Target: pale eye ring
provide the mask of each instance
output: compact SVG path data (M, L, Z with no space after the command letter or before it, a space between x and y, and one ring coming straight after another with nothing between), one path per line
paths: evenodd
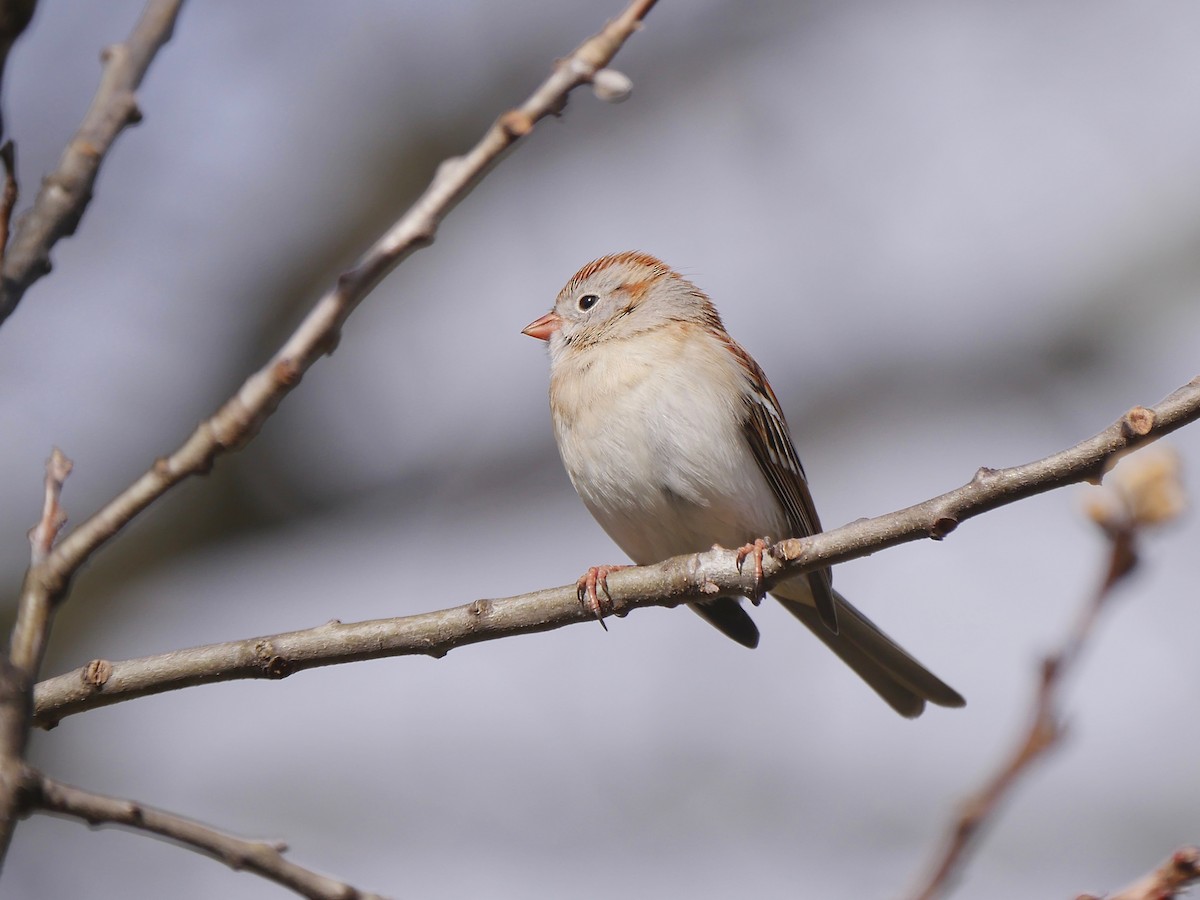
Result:
M589 310L598 302L599 298L596 294L585 294L578 299L577 304L579 310L584 311Z

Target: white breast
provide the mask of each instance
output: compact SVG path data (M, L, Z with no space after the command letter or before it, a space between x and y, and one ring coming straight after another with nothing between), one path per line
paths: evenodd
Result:
M661 341L661 332L651 332L565 355L555 360L551 380L551 403L560 453L577 492L606 532L637 563L655 562L673 555L709 549L714 543L733 548L762 535L782 537L786 527L784 514L760 471L743 434L742 369L724 347L697 326L680 329L678 341Z

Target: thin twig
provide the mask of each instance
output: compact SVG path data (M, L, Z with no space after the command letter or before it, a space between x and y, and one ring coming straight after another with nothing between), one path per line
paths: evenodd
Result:
M92 826L114 825L144 832L170 840L223 863L232 869L250 871L308 898L315 900L383 900L379 895L360 891L347 884L317 873L289 861L283 855L287 848L285 843L250 840L237 837L184 817L128 800L102 795L56 781L36 771L27 770L24 784L26 812L38 810L82 820Z
M16 41L29 25L35 11L37 0L0 0L0 84L2 84L9 54ZM3 119L0 117L0 140L4 137Z
M389 656L424 655L439 657L462 645L593 621L593 615L579 605L574 584L504 599L484 600L437 612L348 624L336 622L306 630L186 649L122 662L101 660L38 684L34 696L36 725L50 728L64 717L92 708L180 688L237 679L278 679L304 669ZM904 510L857 522L808 538L780 542L764 555L763 570L767 585L799 573L868 554L877 549L938 534L939 523L952 515L957 522L1050 488L1096 478L1117 456L1200 417L1200 378L1149 410L1140 407L1132 418L1150 427L1129 428L1130 414L1096 436L1045 459L978 477L960 488ZM714 550L612 573L608 580L614 610L621 615L639 607L670 606L719 594L753 596L763 587L752 570L739 571L735 551Z
M27 591L28 599L21 602L8 653L0 659L0 865L10 839L20 800L24 754L31 726L32 688L38 673L40 658L32 659L22 650L30 645L21 636L31 634L48 634L53 614L53 605L48 595L37 591ZM54 448L45 468L43 510L38 522L29 534L31 545L31 572L35 572L51 551L55 540L66 519L60 500L63 485L72 468L72 463L58 448Z
M1159 460L1142 460L1143 467L1154 474L1137 482L1137 497L1120 489L1135 482L1126 476L1110 492L1115 502L1105 506L1097 505L1090 511L1109 539L1109 553L1102 578L1089 601L1085 603L1060 649L1043 660L1028 725L1008 757L982 788L964 803L930 869L930 875L913 895L916 900L933 900L948 891L964 863L976 837L995 818L1002 803L1033 764L1060 743L1065 733L1059 709L1065 677L1075 668L1094 631L1099 616L1109 602L1116 586L1135 569L1138 561L1137 542L1143 529L1175 517L1182 505L1173 498L1181 493L1176 465L1161 465Z
M424 194L337 282L318 302L268 363L246 380L239 390L171 455L159 459L143 476L86 522L69 534L47 562L47 576L64 581L116 532L170 488L189 477L209 472L217 456L243 448L317 360L334 351L344 321L372 289L412 252L431 243L443 218L536 122L560 110L569 91L591 80L595 73L607 64L654 4L654 0L635 0L620 16L566 57L521 106L503 114L468 154L444 161Z
M61 493L66 479L72 471L73 463L58 448L54 447L45 468L43 512L38 524L32 529L29 535L31 546L31 560L33 565L37 565L49 555L58 534L67 521L67 516L61 505Z
M102 54L103 70L100 84L82 123L64 151L57 168L44 180L31 209L21 217L5 258L0 287L0 326L15 309L28 288L51 270L50 251L60 239L73 234L89 202L100 166L119 133L142 119L135 95L153 58L170 38L183 0L151 0L126 42L106 48Z
M71 577L87 559L139 513L182 480L208 471L218 456L244 447L308 369L322 356L334 350L343 322L370 291L411 252L431 242L442 219L537 121L562 109L569 91L592 80L636 30L656 0L633 0L618 17L560 62L522 106L504 113L467 155L445 161L422 196L317 303L277 353L171 455L159 459L143 476L60 542L47 557L26 572L11 642L10 663L32 677L15 681L10 691L0 682L0 861L7 852L14 820L16 780L23 753L33 681L43 657L53 610L66 596ZM109 52L105 80L79 135L83 135L96 112L97 127L137 112L132 93L158 47L167 39L181 1L152 0L133 39ZM47 242L32 239L32 225L22 223L10 249L7 270L23 265L27 274L20 279L6 272L0 291L0 323L35 275L29 273L46 266L48 246L70 228L82 208L63 197L77 184L89 189L96 170L94 165L79 182L51 177L35 204L33 218L43 221ZM72 143L58 172L63 173L73 154L87 149ZM24 727L6 731L5 720L24 721ZM36 215L43 209L61 211L53 216ZM59 223L46 230L46 221Z
M1179 849L1155 870L1117 893L1103 898L1090 894L1079 895L1078 900L1172 900L1189 887L1200 881L1200 848L1192 846Z
M0 271L2 271L9 238L12 213L19 196L19 190L16 174L15 148L11 140L6 140L0 147L0 161L3 165L5 175L3 191L0 195Z

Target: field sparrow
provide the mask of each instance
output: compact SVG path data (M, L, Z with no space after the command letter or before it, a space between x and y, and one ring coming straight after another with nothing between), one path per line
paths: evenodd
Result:
M581 268L560 292L552 310L526 327L523 333L548 342L551 368L549 397L557 444L573 486L599 524L638 565L713 547L739 547L739 561L754 553L760 567L765 535L796 537L821 531L801 464L776 398L759 365L726 333L718 313L704 293L654 257L635 251L604 257ZM916 717L928 702L953 707L965 705L961 696L920 664L832 588L829 568L778 583L771 593L903 716ZM690 605L692 609L728 636L749 648L758 645L759 630L736 598L722 597ZM613 567L594 567L582 580L595 600L595 587Z

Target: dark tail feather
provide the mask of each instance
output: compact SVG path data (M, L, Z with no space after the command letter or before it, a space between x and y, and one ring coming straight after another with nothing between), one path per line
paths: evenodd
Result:
M690 608L723 633L740 644L752 649L759 644L759 632L753 620L736 599L722 597L701 603L688 604Z
M960 707L965 705L964 698L916 660L838 593L834 592L837 603L838 634L831 632L825 625L821 615L815 607L806 603L776 598L848 665L895 710L909 719L920 715L927 701L944 707Z

